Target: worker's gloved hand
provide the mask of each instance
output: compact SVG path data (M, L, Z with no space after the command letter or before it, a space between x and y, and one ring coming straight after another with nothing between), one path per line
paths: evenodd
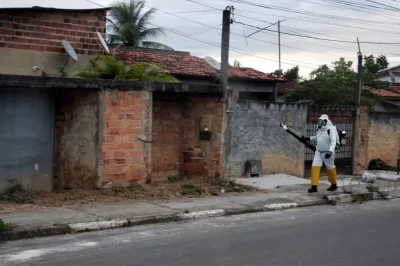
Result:
M306 141L310 141L310 137L307 137L303 136L300 138L304 141L305 140Z
M332 152L330 151L329 151L325 153L325 158L328 159L332 156Z

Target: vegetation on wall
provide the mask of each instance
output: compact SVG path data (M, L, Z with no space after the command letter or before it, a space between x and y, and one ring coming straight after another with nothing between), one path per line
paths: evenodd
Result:
M92 64L81 72L80 72L74 76L85 78L113 79L122 80L141 81L162 82L180 82L175 78L167 73L168 72L161 68L155 65L149 63L145 63L139 62L128 65L123 63L119 61L115 58L111 56L100 56L90 60Z

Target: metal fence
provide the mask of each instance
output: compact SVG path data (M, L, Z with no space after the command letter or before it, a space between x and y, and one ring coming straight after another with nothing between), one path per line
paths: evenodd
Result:
M343 174L347 174L351 173L352 155L353 126L354 114L353 107L342 107L320 106L308 106L308 110L306 130L306 136L314 136L316 133L316 125L319 118L321 114L327 114L334 125L340 130L346 130L346 135L347 143L343 146L336 150L335 155L335 162L338 172ZM310 174L311 163L314 156L314 152L306 148L305 151L305 176L309 176Z
M353 128L353 124L347 123L345 124L335 124L338 130L345 131L346 131L346 136L347 140L345 145L336 150L335 154L335 158L338 159L352 158L352 146ZM316 132L316 124L307 124L306 127L306 135L309 136L315 136ZM306 161L311 160L313 160L314 152L309 149L306 149L305 155L305 159Z

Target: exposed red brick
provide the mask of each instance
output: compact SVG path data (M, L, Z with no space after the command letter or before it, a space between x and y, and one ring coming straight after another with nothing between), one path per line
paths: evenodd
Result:
M89 12L69 12L60 10L48 12L50 11L23 12L14 10L2 10L0 13L0 35L4 37L9 37L7 40L3 38L5 45L2 44L1 47L7 47L17 49L54 52L61 53L65 53L61 41L67 39L75 49L80 49L76 52L79 54L97 54L100 49L100 45L97 36L96 31L103 33L105 29L105 24L102 18L106 15L105 11L101 10L94 10ZM41 44L47 46L38 48L34 45L26 46L20 45L20 43ZM11 38L12 36L23 37L15 39ZM93 21L94 18L101 18L101 20ZM84 36L85 40L81 40L79 36ZM96 27L87 27L91 24ZM85 48L82 44L86 44Z
M138 134L144 134L145 130L142 119L148 120L149 108L146 98L146 92L132 92L106 91L104 97L104 121L102 151L103 173L103 182L114 181L122 185L133 183L144 183L147 179L147 162L146 157L147 155L146 144L138 139ZM137 102L130 101L133 98L138 98Z

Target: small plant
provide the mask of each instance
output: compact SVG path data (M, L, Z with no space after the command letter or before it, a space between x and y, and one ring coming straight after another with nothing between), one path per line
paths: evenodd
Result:
M189 214L190 212L187 208L184 212L185 214Z
M0 234L1 234L7 231L8 230L8 226L1 218L0 221Z
M181 189L180 194L184 196L201 196L205 191L205 189L203 187L191 184L183 184L181 187Z
M17 185L13 187L7 190L7 191L0 195L0 200L5 200L11 202L22 204L34 204L35 202L35 192L31 189L27 191L26 191L19 185Z
M396 169L396 168L389 165L387 163L380 159L372 159L369 164L368 169L369 170L376 170L391 171L395 171Z

